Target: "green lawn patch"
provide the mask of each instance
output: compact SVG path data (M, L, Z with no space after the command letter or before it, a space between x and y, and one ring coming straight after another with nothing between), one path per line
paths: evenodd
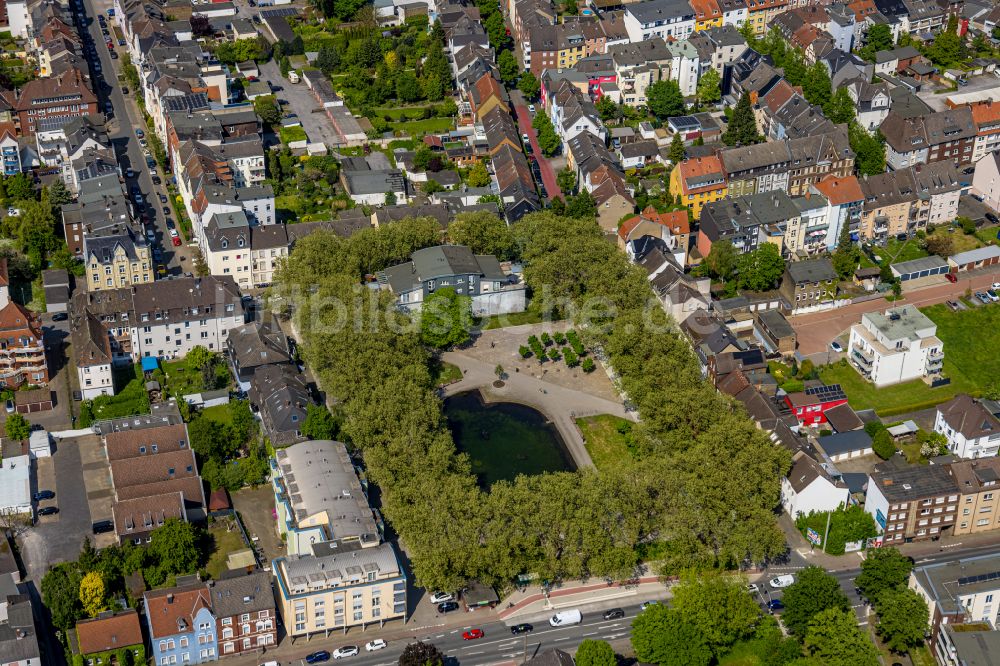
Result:
M307 140L307 135L304 129L299 126L292 126L288 127L282 127L280 131L280 136L282 143L289 144L293 142Z
M885 247L875 251L882 257L882 264L886 263L893 264L929 256L929 254L922 246L921 241L914 238L907 239L906 241L899 241L894 238L890 238Z
M219 523L214 523L208 530L213 543L213 548L205 568L212 579L219 579L227 569L227 560L230 554L246 548L239 531L235 528L231 531L226 530L227 520Z
M984 243L975 235L966 235L960 228L940 226L935 229L935 234L929 234L928 238L935 235L949 236L952 244L952 252L948 256L981 247ZM949 228L955 229L949 233Z
M618 461L630 455L626 441L626 435L617 429L623 424L632 425L625 419L612 415L605 414L575 419L584 441L586 449L598 470L609 469L617 465Z
M454 118L430 118L430 119L396 122L390 123L390 128L394 131L404 132L411 135L435 133L448 131L454 127Z
M908 653L914 666L936 666L937 662L930 648L926 644L912 650Z
M994 226L979 229L975 232L975 236L985 245L998 245L998 240L997 236L1000 232L1000 227Z
M200 412L202 418L207 418L225 425L232 425L232 419L230 409L228 404L222 404L204 408Z
M965 388L963 382L956 382L956 377L949 370L948 352L950 347L945 343L945 371L952 380L951 384L933 389L919 379L893 386L878 388L873 384L864 380L852 366L837 364L819 369L820 377L826 384L841 384L848 397L849 404L855 409L875 409L877 413L883 416L902 413L927 408L948 400Z
M461 369L457 366L453 364L445 362L439 362L433 370L433 378L436 386L443 386L461 380L463 376Z
M544 319L540 311L530 309L523 312L493 316L480 320L481 330L489 330L522 325L543 323Z
M186 366L183 360L177 361L161 361L161 367L164 373L168 387L171 393L179 393L183 395L194 393L202 392L202 376L200 370L192 370Z

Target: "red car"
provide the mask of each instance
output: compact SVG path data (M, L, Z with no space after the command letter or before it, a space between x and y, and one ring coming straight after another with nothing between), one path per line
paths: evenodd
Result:
M946 273L945 276L948 281L952 283L957 283L957 277L955 274L951 273Z
M171 239L173 247L174 246L181 246L182 244L181 239L177 236L173 236Z
M484 632L480 629L471 629L471 630L464 632L462 636L464 640L473 640L482 638L484 636Z

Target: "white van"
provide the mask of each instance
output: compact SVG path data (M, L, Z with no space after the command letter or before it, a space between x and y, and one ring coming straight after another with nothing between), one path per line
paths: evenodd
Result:
M295 70L290 70L288 73L288 78L291 83L295 84L299 82L300 78L298 74Z
M559 612L552 616L549 621L550 625L554 627L567 626L582 623L582 613L577 609L568 610Z

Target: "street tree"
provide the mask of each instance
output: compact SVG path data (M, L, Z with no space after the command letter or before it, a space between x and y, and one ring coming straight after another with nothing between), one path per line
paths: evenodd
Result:
M835 91L824 111L831 122L840 124L854 121L856 114L854 102L849 93L847 88L841 87Z
M760 609L747 591L745 579L727 575L708 574L698 577L688 577L674 588L673 606L684 622L693 626L703 635L708 646L717 657L736 642L751 636L760 617Z
M861 564L861 572L855 580L857 586L868 599L875 600L886 590L906 584L913 566L912 561L894 548L889 547L867 550L866 557Z
M811 620L819 613L828 609L851 610L850 602L840 589L839 581L820 567L809 566L799 572L795 582L785 590L783 597L785 608L782 621L792 635L801 638L808 632Z
M504 50L499 55L497 59L497 66L502 81L509 86L517 80L519 69L514 54L509 50Z
M405 647L398 660L398 666L441 666L444 662L444 655L434 644L417 641L409 644Z
M683 619L678 611L660 603L646 608L633 620L631 638L632 646L639 661L660 666L708 666L713 660L712 652L706 643L705 638L697 628Z
M517 85L518 89L524 96L527 100L532 101L538 98L540 91L540 83L535 75L530 70L526 70L522 75Z
M826 108L832 96L832 86L829 71L824 62L818 60L813 65L808 68L805 80L803 86L803 93L806 98L811 104Z
M580 643L574 656L575 666L616 666L617 660L615 653L610 644L604 640L585 639Z
M567 167L560 171L557 175L557 183L560 189L564 194L568 194L572 192L576 185L576 175L574 171Z
M856 617L852 609L828 608L815 615L810 621L804 639L804 645L811 656L820 660L823 666L875 666L879 665L878 654L874 645L858 626Z
M420 314L420 331L421 339L425 344L438 349L444 349L469 342L470 337L471 323L471 300L466 296L457 294L454 288L446 287L437 290L425 299Z
M876 600L876 606L879 617L877 628L879 634L887 647L896 652L903 652L923 644L924 635L929 626L929 610L926 602L919 594L903 585L882 590Z

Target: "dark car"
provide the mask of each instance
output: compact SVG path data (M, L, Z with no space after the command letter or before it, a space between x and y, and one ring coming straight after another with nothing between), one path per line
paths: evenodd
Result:
M161 180L159 176L154 175L153 177L152 175L152 182L156 185L160 185L162 181Z
M129 88L126 86L122 86L121 89L122 94L124 95L128 95L129 93Z
M53 315L52 320L55 321L66 321L68 318L68 314L65 312L60 312Z
M906 233L900 233L896 235L896 239L901 242L906 241L908 237Z
M446 613L454 611L459 608L459 603L453 601L438 603L437 609L439 613Z
M55 498L55 493L50 490L44 490L36 492L33 496L33 500L38 501L47 500Z
M329 661L331 657L330 652L323 650L318 651L307 655L305 658L306 663L312 664Z
M987 212L984 217L989 221L995 224L1000 222L1000 218L995 214L991 212Z
M56 506L49 506L41 509L36 513L41 516L58 514L59 510Z
M620 608L613 608L606 611L603 616L604 620L620 619L625 617L625 611Z
M162 208L163 215L169 215L171 211L170 207L164 206Z
M767 607L770 613L773 613L780 610L784 609L783 602L779 599L773 599L768 602Z
M92 531L95 535L98 534L110 532L114 530L114 524L112 520L103 520L92 523Z
M526 633L529 633L533 631L533 627L531 624L523 623L510 626L510 630L513 635L518 635Z
M118 59L119 56L118 56L117 52L113 51L110 51L110 57L113 59Z

